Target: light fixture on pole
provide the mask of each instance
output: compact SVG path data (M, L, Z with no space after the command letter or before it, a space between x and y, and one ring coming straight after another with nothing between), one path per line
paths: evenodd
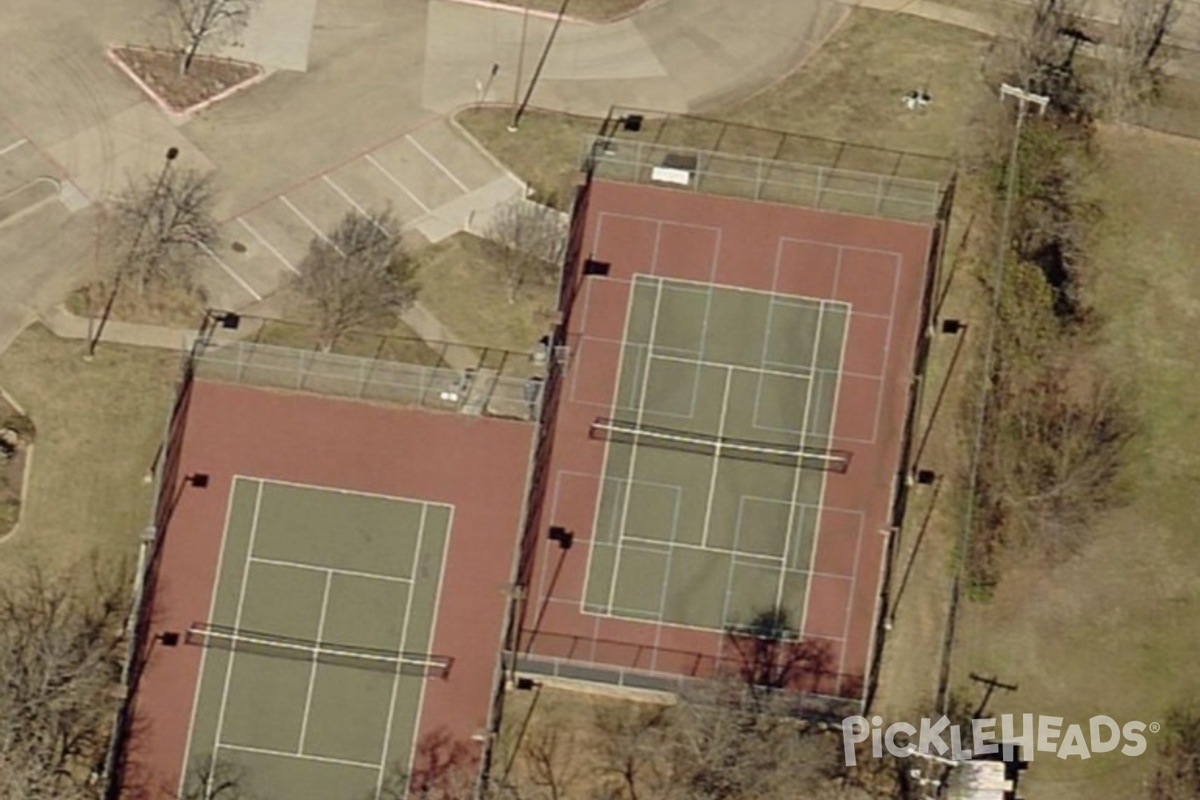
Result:
M94 334L89 340L85 360L91 360L110 316L120 289L122 279L138 249L150 216L148 212L142 214L141 220L124 262L119 268L113 280L113 286ZM152 205L156 204L172 163L180 155L177 147L169 147L165 154L165 160L149 201Z

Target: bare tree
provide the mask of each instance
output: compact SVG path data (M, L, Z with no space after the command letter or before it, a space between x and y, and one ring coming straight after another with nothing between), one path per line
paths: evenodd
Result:
M20 577L0 582L0 796L15 798L55 798L69 800L95 797L96 785L88 776L104 759L117 702L114 689L119 683L122 668L124 622L128 611L126 572L94 560L88 565L53 573L37 563L26 567Z
M672 756L676 783L690 800L771 800L797 797L797 787L809 787L814 795L817 789L830 789L845 768L839 739L822 733L790 715L788 699L782 692L771 697L753 695L740 680L712 681L684 693L677 707L678 743Z
M498 244L497 261L510 303L514 302L522 289L533 286L545 286L556 279L566 251L568 225L564 215L552 208L521 198L514 198L496 209L485 231L485 237Z
M412 262L402 246L399 226L389 210L364 215L350 211L330 235L314 237L294 285L297 291L314 313L318 324L321 346L328 352L340 337L354 327L392 325L398 314L414 301L418 291Z
M140 293L146 293L155 283L190 287L192 268L200 255L217 244L219 238L214 212L214 194L210 176L191 169L176 169L163 172L157 179L146 177L133 181L116 200L114 218L106 236L106 261L115 264L119 277L135 282Z
M236 38L245 27L257 4L257 0L167 0L175 27L181 43L181 55L180 72L185 75L190 69L195 58L202 46L227 42Z
M544 722L527 732L523 745L524 760L528 781L547 800L570 800L575 794L575 789L581 777L576 749L578 745L574 729L568 726Z
M1164 55L1163 46L1167 35L1179 18L1182 4L1177 0L1127 0L1121 4L1116 39L1103 68L1101 80L1101 90L1108 115L1116 119L1125 118L1152 99L1158 88Z
M594 726L600 737L598 752L600 778L613 785L610 796L636 800L662 800L672 795L673 779L669 754L673 745L673 732L668 707L655 705L640 705L632 707L610 706L598 706L595 711Z

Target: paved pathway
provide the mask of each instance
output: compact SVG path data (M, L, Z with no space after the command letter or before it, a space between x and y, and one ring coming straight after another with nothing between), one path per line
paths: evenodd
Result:
M181 351L191 348L197 333L195 329L111 320L105 326L99 348L110 343ZM426 341L447 342L453 346L444 349L444 358L449 365L461 369L478 366L478 352L464 345L423 306L418 301L401 315L401 320ZM62 305L57 305L40 315L40 321L59 338L87 341L94 335L94 322L68 312ZM214 341L221 343L231 342L251 336L259 330L261 323L256 318L245 318L237 331L218 329L214 332Z

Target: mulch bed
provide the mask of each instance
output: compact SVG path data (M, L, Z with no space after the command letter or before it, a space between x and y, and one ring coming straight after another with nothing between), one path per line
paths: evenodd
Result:
M196 56L186 74L180 74L181 54L175 51L136 47L116 47L110 52L127 67L167 106L175 112L184 112L237 86L260 76L264 72L261 66L244 62L206 56Z

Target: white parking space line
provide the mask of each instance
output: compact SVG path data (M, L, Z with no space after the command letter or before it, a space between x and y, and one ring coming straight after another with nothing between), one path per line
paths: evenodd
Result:
M3 156L27 143L28 139L21 139L0 149L0 156Z
M438 159L427 150L414 138L410 135L406 135L406 139L411 142L416 149L450 178L464 193L469 193L469 187L447 168L445 164Z
M300 274L299 270L276 248L259 232L246 221L243 217L239 217L238 221L261 245L271 253L289 270L296 275Z
M340 255L345 255L316 224L285 196L281 195L279 199L311 229L322 239L333 247Z
M338 194L360 214L365 218L371 220L375 227L388 238L391 238L391 233L374 221L374 217L340 186L333 181L328 175L323 175L322 179L332 190Z
M234 270L219 257L211 248L204 244L201 244L201 248L232 278L248 293L255 299L259 301L263 299L262 295L256 291Z
M390 172L372 155L368 154L364 158L377 169L408 197L420 207L422 211L428 213L431 209L423 202L398 179Z

